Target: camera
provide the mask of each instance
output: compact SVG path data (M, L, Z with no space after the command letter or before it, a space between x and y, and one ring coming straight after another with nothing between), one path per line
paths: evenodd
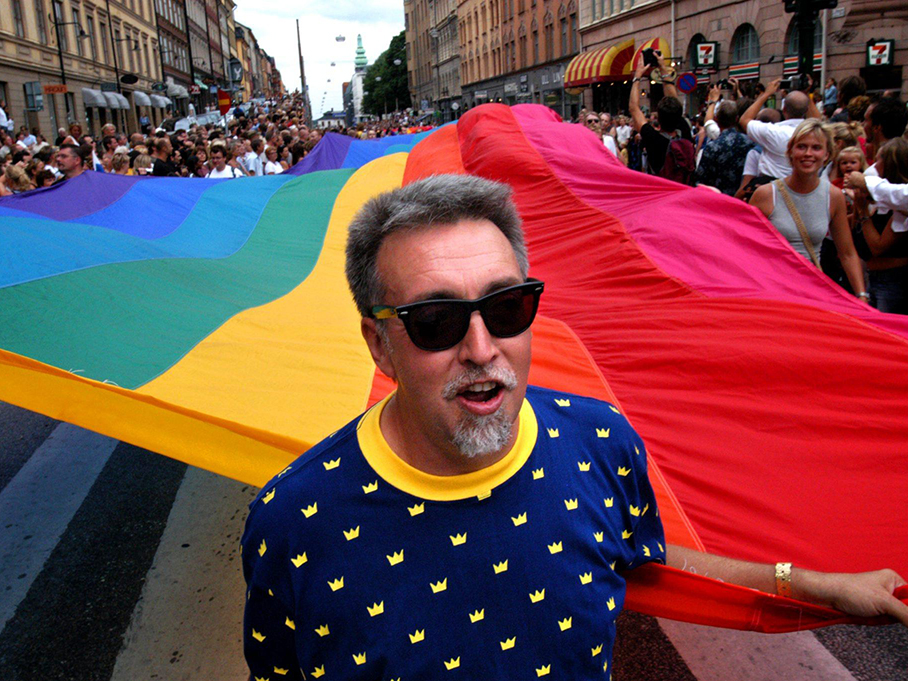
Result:
M726 79L721 79L723 80L718 81L717 85L720 90L727 90L731 91L734 90L734 85L730 81Z
M651 48L648 48L643 51L642 56L643 62L645 65L654 67L658 65L657 54L661 57L661 53L657 53L657 51Z

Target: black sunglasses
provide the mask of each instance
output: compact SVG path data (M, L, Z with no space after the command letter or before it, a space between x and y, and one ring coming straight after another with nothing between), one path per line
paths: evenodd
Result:
M380 320L396 317L402 321L411 340L418 348L428 351L441 351L459 344L468 333L472 312L478 310L490 334L500 338L514 337L526 331L534 320L538 309L539 300L544 288L544 283L533 278L524 283L504 288L474 300L438 299L421 301L396 307L378 305L372 308L373 317Z

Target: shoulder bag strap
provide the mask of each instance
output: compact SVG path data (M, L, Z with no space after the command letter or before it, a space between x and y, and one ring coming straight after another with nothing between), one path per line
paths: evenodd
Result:
M802 241L809 255L810 259L816 267L820 267L819 260L813 247L811 240L804 224L785 183L783 179L777 179L774 183L778 191L782 196L799 232Z

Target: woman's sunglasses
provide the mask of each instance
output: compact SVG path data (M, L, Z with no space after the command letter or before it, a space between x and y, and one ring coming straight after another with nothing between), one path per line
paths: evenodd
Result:
M442 299L426 300L396 307L378 305L372 308L373 317L378 320L396 317L402 321L411 340L418 348L428 351L442 351L459 344L468 333L472 312L478 310L490 334L500 338L514 337L527 330L535 319L544 282L529 278L526 283L508 287L474 300Z

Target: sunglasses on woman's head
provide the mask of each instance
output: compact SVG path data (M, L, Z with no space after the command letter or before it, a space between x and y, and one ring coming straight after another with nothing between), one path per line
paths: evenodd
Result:
M472 313L478 310L490 334L500 338L514 337L527 330L535 318L544 282L530 278L526 283L507 287L474 300L448 299L432 299L395 307L378 305L372 308L373 317L378 320L396 317L402 321L410 339L418 348L428 351L441 351L453 347L462 341L468 332Z

